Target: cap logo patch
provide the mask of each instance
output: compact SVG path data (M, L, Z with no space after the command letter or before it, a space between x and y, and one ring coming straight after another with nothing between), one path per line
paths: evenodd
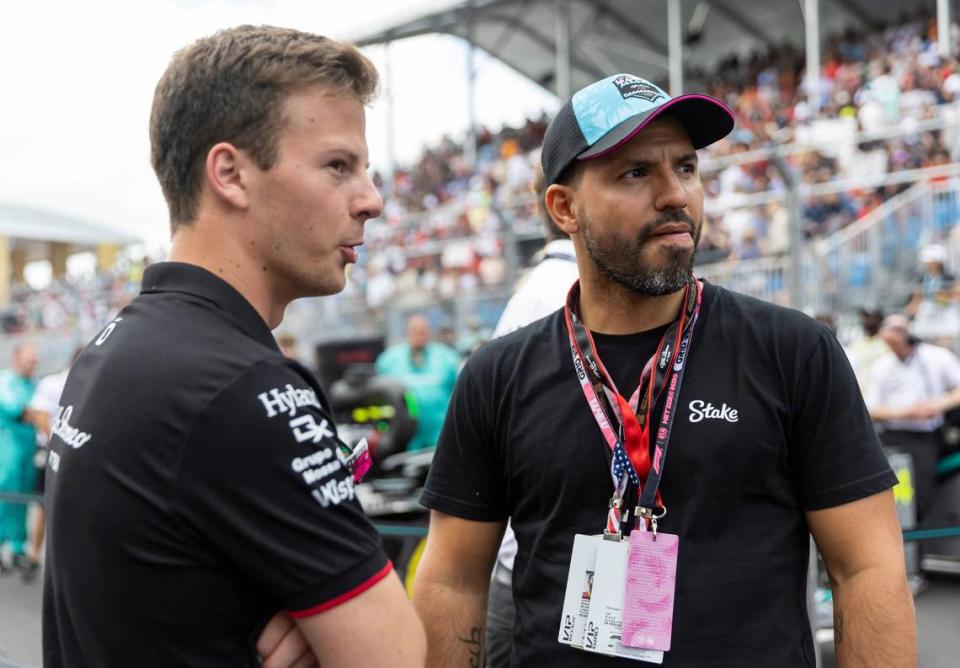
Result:
M630 76L621 76L613 79L613 83L617 88L621 96L625 99L632 97L643 99L651 103L655 102L660 99L665 97L657 88L645 81L639 78Z

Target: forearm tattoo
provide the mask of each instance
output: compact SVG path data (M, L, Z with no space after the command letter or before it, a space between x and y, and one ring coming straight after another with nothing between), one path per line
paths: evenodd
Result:
M838 643L842 642L844 629L843 630L844 620L844 614L842 610L836 610L834 616L834 634L835 642Z
M483 647L483 627L477 626L471 628L469 637L458 636L458 640L466 645L470 654L470 668L484 668Z

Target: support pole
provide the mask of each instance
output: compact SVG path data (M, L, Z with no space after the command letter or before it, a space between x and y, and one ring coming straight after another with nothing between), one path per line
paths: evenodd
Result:
M937 0L937 18L938 40L938 50L941 57L946 58L951 55L950 23L951 19L950 12L950 0Z
M386 174L384 174L384 195L388 197L393 194L395 183L396 157L395 150L395 124L394 89L392 71L391 41L387 41L384 46L385 50L385 61L384 72L386 112L386 154L387 161Z
M671 96L680 95L683 91L683 63L681 15L682 11L681 0L668 0L668 46L669 68L669 92Z
M468 123L467 134L464 149L464 158L468 165L475 168L477 159L476 110L475 94L476 80L474 33L475 28L472 1L466 8L466 17L468 48L467 55L467 101Z
M556 0L555 39L555 52L556 60L555 67L556 77L555 82L557 95L563 103L569 98L572 92L570 54L570 21L569 0Z
M809 105L815 114L820 111L820 71L821 67L820 52L820 43L819 0L804 0L805 45L806 51L806 91Z
M4 307L8 305L9 301L11 282L11 252L14 246L12 240L5 236L0 236L0 306Z
M804 241L802 227L803 221L801 204L798 190L799 178L791 166L779 155L773 155L770 162L780 174L786 187L786 204L789 217L790 233L790 272L788 285L790 302L790 306L796 309L804 308L803 297L802 266Z

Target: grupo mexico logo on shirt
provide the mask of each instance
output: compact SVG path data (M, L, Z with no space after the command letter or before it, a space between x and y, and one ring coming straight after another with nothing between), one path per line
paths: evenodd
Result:
M335 447L326 447L318 450L307 456L294 458L291 462L291 469L301 475L305 483L312 488L310 493L320 505L325 508L355 498L354 481L346 465L344 457L339 448ZM337 477L337 474L344 470L348 471L346 477Z

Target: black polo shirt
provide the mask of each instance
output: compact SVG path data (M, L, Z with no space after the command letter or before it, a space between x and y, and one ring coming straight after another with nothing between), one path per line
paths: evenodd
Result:
M800 313L706 285L676 411L661 487L666 513L659 529L680 536L672 648L664 657L663 668L812 668L816 660L805 601L809 533L804 512L844 504L882 491L897 483L881 449L847 358L830 330ZM516 612L512 666L610 667L650 665L576 650L557 641L574 534L598 534L604 529L611 489L607 446L585 399L573 365L562 310L488 344L471 356L459 378L421 502L430 508L475 522L510 519L519 545L512 578ZM598 354L619 388L629 396L663 333L663 328L628 336L596 335Z
M146 269L141 294L86 347L70 373L56 417L47 482L48 532L44 595L44 664L49 668L64 666L257 666L254 643L266 620L279 609L295 615L312 615L353 597L389 574L390 565L378 537L355 498L351 474L338 455L334 421L322 391L308 370L282 356L268 328L250 304L226 282L197 266L167 262Z

